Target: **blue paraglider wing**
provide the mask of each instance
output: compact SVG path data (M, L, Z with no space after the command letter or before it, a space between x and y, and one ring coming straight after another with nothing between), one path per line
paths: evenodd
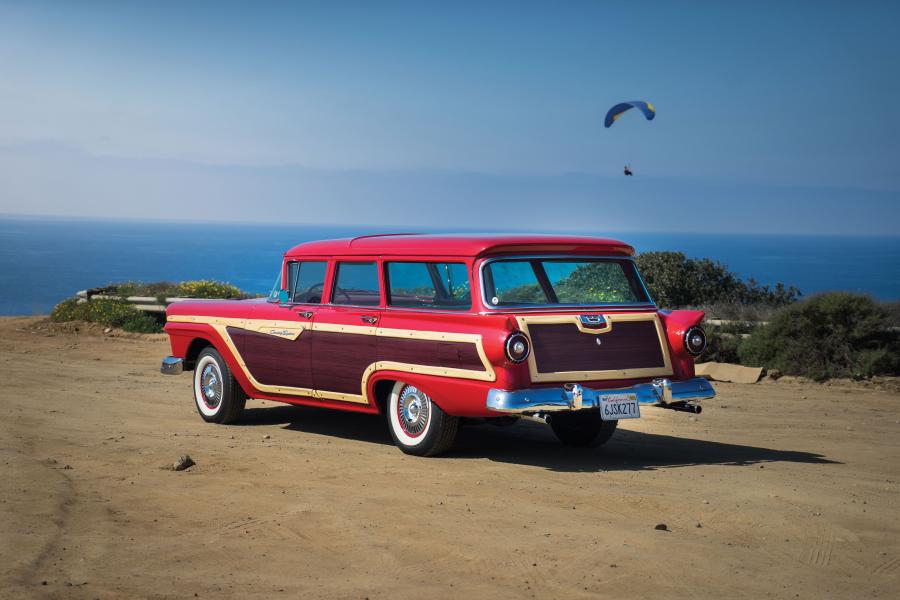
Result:
M630 101L617 104L610 109L607 114L605 120L605 127L608 128L623 114L627 111L633 108L637 108L641 110L648 121L654 119L656 112L654 106L648 102L640 101Z

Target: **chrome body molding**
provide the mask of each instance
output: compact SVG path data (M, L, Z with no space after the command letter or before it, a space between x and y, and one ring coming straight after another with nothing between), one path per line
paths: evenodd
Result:
M488 409L503 413L536 413L599 408L602 397L614 395L633 394L642 403L667 407L671 405L682 405L701 400L715 397L715 390L706 379L698 377L687 380L674 382L668 379L655 379L650 383L638 384L626 388L604 389L590 389L577 384L568 384L562 387L526 389L510 391L491 388L487 394L486 405Z
M162 374L173 375L181 374L184 370L183 359L171 356L167 356L162 361L160 371Z

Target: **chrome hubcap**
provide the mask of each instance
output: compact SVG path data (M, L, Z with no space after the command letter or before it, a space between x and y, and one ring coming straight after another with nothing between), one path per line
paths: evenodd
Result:
M430 402L427 396L416 388L412 386L407 386L403 388L398 401L398 415L400 424L405 433L413 437L420 435L426 428L430 414Z
M201 390L203 397L203 402L211 409L215 409L221 403L223 389L220 372L217 366L211 363L204 367L201 374Z

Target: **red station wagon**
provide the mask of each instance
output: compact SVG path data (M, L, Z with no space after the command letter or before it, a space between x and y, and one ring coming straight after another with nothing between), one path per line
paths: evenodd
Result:
M161 371L170 375L193 370L194 399L201 417L208 422L231 423L240 418L247 397L345 410L385 414L394 443L407 454L437 455L451 447L461 418L531 417L546 422L563 443L574 445L600 444L610 439L620 419L638 418L646 406L700 413L699 400L716 396L707 380L694 377L694 360L706 347L701 311L659 310L651 300L633 261L634 248L622 242L599 238L547 235L429 235L397 234L303 243L285 253L279 280L269 299L179 302L168 306L166 327L173 353L163 360Z

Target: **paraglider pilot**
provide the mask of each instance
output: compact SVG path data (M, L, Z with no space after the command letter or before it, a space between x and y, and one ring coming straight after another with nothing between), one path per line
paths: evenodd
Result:
M638 109L644 116L649 121L654 119L656 115L655 107L651 103L643 101L630 101L617 104L610 109L606 115L604 124L606 128L611 127L624 113L633 108ZM626 164L623 169L624 176L634 176L630 166Z

